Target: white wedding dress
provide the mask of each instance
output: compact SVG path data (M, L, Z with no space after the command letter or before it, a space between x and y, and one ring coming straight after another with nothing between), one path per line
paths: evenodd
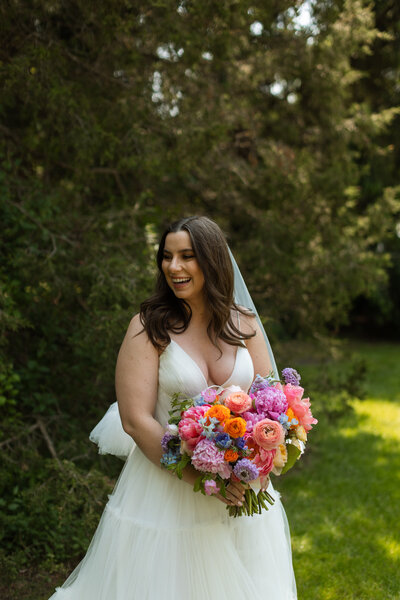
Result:
M115 403L92 433L91 438L99 443L100 452L110 452L119 455L129 454L85 557L62 587L58 588L50 600L244 600L293 600L297 598L291 556L289 529L284 511L277 492L270 486L268 491L275 497L275 504L267 511L252 517L230 518L223 502L194 492L190 485L151 463L123 430ZM164 426L167 422L171 396L178 391L194 397L207 386L204 375L194 360L175 342L171 342L160 358L158 400L155 417ZM236 385L247 391L254 377L251 358L246 348L238 347L234 369L224 386Z

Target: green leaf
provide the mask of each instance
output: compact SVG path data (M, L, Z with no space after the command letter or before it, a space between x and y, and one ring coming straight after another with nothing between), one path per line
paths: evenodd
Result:
M200 491L202 486L202 483L203 475L200 475L195 481L193 491L196 492Z
M293 467L294 464L299 457L301 453L299 449L294 445L293 444L289 444L285 447L287 448L288 458L286 463L281 472L281 474L283 474Z

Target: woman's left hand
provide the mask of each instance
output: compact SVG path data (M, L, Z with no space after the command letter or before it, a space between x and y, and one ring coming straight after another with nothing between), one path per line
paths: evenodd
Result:
M246 486L239 481L235 481L231 480L225 485L225 493L226 497L222 496L220 493L216 494L217 498L226 504L232 506L242 506L245 496L244 497Z

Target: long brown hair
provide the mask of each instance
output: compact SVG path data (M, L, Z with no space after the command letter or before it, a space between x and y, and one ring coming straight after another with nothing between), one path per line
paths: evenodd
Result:
M166 237L170 233L175 233L183 230L189 232L195 256L204 275L204 290L206 302L212 314L206 331L213 344L220 350L219 339L235 346L243 346L243 341L254 336L256 331L249 334L242 333L232 320L232 312L236 311L245 315L252 315L252 312L237 305L234 301L234 273L224 234L215 222L205 216L191 216L172 223L164 232L161 238L157 255L158 274L154 295L140 305L140 316L141 322L152 344L161 352L170 343L171 339L168 331L179 334L186 330L190 322L192 314L189 304L184 300L177 298L167 283L162 270L162 264Z

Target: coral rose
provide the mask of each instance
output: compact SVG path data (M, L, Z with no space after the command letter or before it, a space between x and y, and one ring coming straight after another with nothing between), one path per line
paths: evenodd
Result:
M259 451L256 455L252 461L256 466L259 471L260 477L264 477L269 474L272 470L274 466L274 458L276 453L276 449L268 450L264 450L263 448L259 448Z
M251 408L252 404L252 400L245 392L239 391L241 392L235 392L230 394L224 401L225 406L231 411L236 414L240 414L247 411Z
M213 417L217 419L222 423L231 416L229 408L226 407L218 404L213 406L206 412L204 416L206 417L213 418Z
M265 450L270 450L275 449L284 442L285 433L283 428L279 422L269 419L264 419L255 424L252 435L254 440L259 446Z
M231 418L226 421L224 425L224 431L229 434L232 438L236 438L241 437L245 434L246 430L246 421L240 417L234 417L236 418Z
M310 398L302 398L304 390L301 386L295 386L291 384L286 384L283 388L286 397L288 401L289 408L293 411L296 418L301 426L303 426L306 432L312 429L312 426L318 422L312 415L310 407Z

